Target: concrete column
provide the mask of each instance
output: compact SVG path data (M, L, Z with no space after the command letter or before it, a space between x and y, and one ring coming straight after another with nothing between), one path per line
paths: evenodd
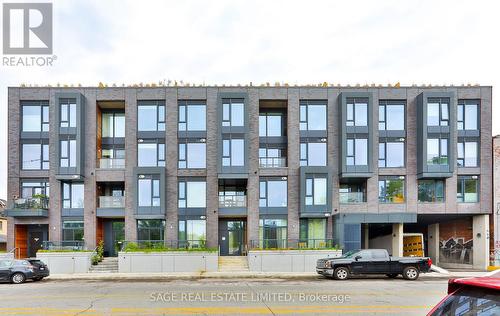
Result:
M434 264L438 265L439 261L439 223L435 223L428 226L428 255L432 260Z
M486 270L489 263L489 214L482 214L473 216L473 267L476 269Z
M206 94L207 104L206 114L207 116L207 137L206 150L207 190L207 228L207 246L216 248L218 245L218 174L217 168L218 164L218 132L217 123L212 123L217 121L217 107L218 89L214 88L207 88Z
M403 223L395 223L393 224L392 245L392 256L401 257L403 256Z
M162 188L167 192L165 204L166 204L166 224L165 239L168 244L174 244L178 239L178 180L177 175L178 171L177 167L178 145L177 135L178 105L178 91L174 88L166 88L165 93L166 117L166 140L165 138L167 155L166 168L166 188Z
M126 128L125 133L125 150L126 154L125 159L126 164L125 179L125 190L127 193L125 196L125 239L128 241L133 241L137 240L137 225L135 217L135 213L136 205L134 205L134 197L132 193L132 188L136 185L133 183L137 180L134 175L134 167L137 166L137 93L136 89L126 89L125 94L125 124Z
M96 116L97 106L96 89L85 89L85 96L86 101L85 108L85 153L82 153L82 159L85 159L84 180L84 239L86 248L90 250L96 248L96 226L97 222L96 215L96 185L94 173L96 166L96 143L97 123Z
M299 118L299 112L300 108L299 103L299 89L291 88L288 89L287 112L287 136L288 140L287 147L288 179L288 239L298 239L300 231L300 212L299 208L300 202L300 191L299 160L300 134L298 126Z

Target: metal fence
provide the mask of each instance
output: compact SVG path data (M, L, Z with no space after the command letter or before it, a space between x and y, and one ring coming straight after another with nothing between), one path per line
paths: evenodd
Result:
M48 209L49 207L49 198L47 197L40 197L36 198L23 198L15 199L13 202L13 208L16 209Z
M42 249L46 250L50 250L57 251L57 250L70 251L72 250L77 251L87 250L85 246L85 242L83 241L43 241L42 245Z
M332 239L262 239L258 240L250 240L250 249L328 249L336 247Z
M121 250L138 250L142 249L146 250L163 249L206 249L206 240L172 240L168 241L162 240L138 240L134 241L123 241Z

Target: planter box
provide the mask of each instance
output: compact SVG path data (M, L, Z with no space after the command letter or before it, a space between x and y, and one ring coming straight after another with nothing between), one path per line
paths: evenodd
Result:
M248 258L249 270L259 272L316 272L316 260L324 258L331 258L340 257L342 254L342 250L260 250L250 250L248 253Z
M91 266L91 260L92 252L38 252L36 257L44 262L49 268L51 274L65 274L84 273L88 273Z
M118 256L119 260L119 272L122 273L175 272L193 272L218 271L218 252L199 252L173 251L171 252L153 252L149 253L141 252L119 252Z
M0 260L5 259L10 259L10 260L14 259L14 254L12 253L0 253Z

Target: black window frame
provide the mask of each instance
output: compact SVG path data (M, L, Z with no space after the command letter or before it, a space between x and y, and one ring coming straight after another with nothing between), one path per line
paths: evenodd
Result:
M426 143L426 153L427 151L426 163L427 165L438 166L442 166L449 165L450 163L450 143L451 145L450 139L446 136L431 136L427 138ZM446 164L440 163L438 164L433 163L429 163L428 155L428 144L429 140L435 140L437 139L438 141L438 158L441 163L442 160L442 159L446 158ZM442 141L446 140L447 145L446 146L446 155L443 154L443 150Z
M311 138L304 139L304 138L300 140L299 149L299 162L300 166L318 166L316 165L310 165L309 160L309 144L314 143L324 143L325 145L325 164L319 166L327 166L328 164L328 145L327 138L319 138L315 139ZM303 145L305 145L305 153L303 151ZM304 158L303 158L303 154L305 154L305 160Z
M243 127L247 124L245 116L245 110L246 105L245 103L245 99L241 98L223 98L222 101L221 126L224 127ZM232 113L233 111L232 110L233 104L242 104L243 106L243 125L233 125ZM224 112L225 105L228 105L228 111L229 117L226 119L224 114L225 110Z
M406 176L402 175L398 175L396 176L379 176L378 183L378 199L379 203L384 204L405 204L407 201L407 193ZM387 189L387 181L393 181L395 180L402 180L403 186L403 201L401 202L396 202L389 200L387 192L382 198L381 194L380 189L380 182L384 182L384 187L386 191Z
M21 101L21 132L49 132L50 128L50 113L49 102L47 101ZM26 107L40 107L40 129L37 131L26 131L22 128L24 128L24 108ZM45 125L48 128L44 129ZM46 116L44 115L46 112Z
M406 138L395 138L385 137L379 139L378 161L378 168L404 168L406 165ZM401 166L387 166L387 143L402 143L403 145L403 165ZM384 146L384 156L382 159L380 156L380 145L383 144ZM381 167L381 165L382 160L383 161L383 165Z
M328 175L326 174L314 174L312 173L307 175L305 179L304 196L304 204L306 207L323 206L328 206L328 202L329 197L328 190L329 190L328 185ZM317 179L325 179L326 188L325 195L325 204L316 204L314 197L316 188L315 189L315 184L314 180ZM312 182L310 195L308 192L308 186L307 184L310 179ZM312 199L312 204L308 204L307 201L308 197Z
M82 242L84 239L84 228L85 224L83 219L75 220L77 219L63 219L61 224L62 236L62 240L65 242ZM80 224L79 227L65 227L65 223L67 223L68 222L76 223ZM72 238L70 239L65 238L66 236L66 232L69 232L72 236ZM80 232L78 233L82 236L79 240L75 238L76 232Z
M77 150L78 152L78 146L77 142L76 137L75 135L68 135L63 138L59 139L59 143L58 144L60 152L59 159L59 167L62 168L76 168L78 163L78 158L77 160L78 155ZM71 151L71 142L75 142L75 156L77 157L74 157L75 165L71 165L71 158L72 160ZM67 155L63 155L64 151L63 150L63 142L67 143L66 147ZM67 165L65 166L62 165L63 160L67 160Z
M191 132L189 131L198 132L203 132L207 130L207 110L206 101L204 100L178 100L178 131L181 132ZM190 107L191 106L204 106L205 108L205 129L203 130L193 130L189 129L188 122L188 107ZM185 129L181 129L181 124L185 124ZM184 118L182 121L181 117L181 113L183 113Z
M480 197L480 177L477 175L468 175L470 176L463 175L459 175L457 178L457 203L479 203ZM468 180L474 180L476 185L475 184L476 190L476 200L474 201L465 201L465 182ZM461 197L458 196L461 195Z
M137 180L137 207L141 208L154 207L160 207L161 205L161 189L162 191L160 175L156 174L139 174ZM149 182L151 193L149 199L150 202L149 205L140 205L140 197L139 199L140 193L139 193L141 186L140 188L139 182L142 180L149 180L150 184ZM159 184L158 185L158 195L155 195L154 191L155 183ZM158 200L158 204L156 206L154 202L155 198L156 199Z
M436 98L432 97L427 99L427 105L426 103L427 111L427 116L426 118L427 126L439 126L441 127L446 126L450 126L451 119L450 116L450 110L451 104L450 106L451 101L450 98ZM439 124L437 125L429 125L428 122L429 113L428 115L429 104L432 103L438 103L439 105ZM447 108L447 118L443 118L443 104L446 103L447 105L446 110ZM444 125L443 122L447 122Z
M480 166L480 144L479 140L475 139L472 139L458 138L457 143L457 166L461 168L475 168ZM476 143L476 164L472 166L473 165L465 165L465 144L468 143ZM460 153L459 148L461 145L462 149L463 157L460 157ZM459 161L463 161L460 164Z
M45 138L42 138L34 140L22 140L21 146L20 159L20 170L40 170L44 171L50 169L50 155L49 140ZM35 159L39 162L39 168L35 169L25 169L24 166L25 161L24 158L24 145L40 145L39 159ZM30 162L34 162L31 159Z
M369 150L369 139L367 135L365 135L362 137L356 137L355 135L351 135L347 137L346 138L346 166L367 166L370 164L369 159L370 159ZM366 140L366 161L367 163L363 165L361 163L360 165L356 164L356 141L361 139ZM351 140L353 145L352 148L352 154L353 155L349 154L349 143ZM353 159L353 164L351 164L347 161L351 158Z
M84 208L85 202L85 187L84 182L61 182L61 205L63 209L79 209ZM73 194L72 189L74 185L81 185L83 188L83 203L82 207L74 207ZM66 207L65 202L69 200L69 207ZM66 188L69 188L67 193L69 197L66 197Z
M141 100L137 102L137 132L162 132L166 131L166 119L167 115L166 111L167 109L164 100ZM156 129L150 130L141 130L139 127L139 108L142 106L156 106ZM163 117L161 116L160 109L163 109ZM159 127L162 126L162 128Z
M59 121L59 126L63 128L75 128L77 125L77 100L74 98L60 98L59 101L58 107L60 122ZM71 114L73 108L74 109L75 115L75 120L76 121L72 122L71 118ZM66 116L63 116L63 106L67 106ZM74 125L71 124L74 123Z
M420 203L442 203L446 201L446 182L442 179L420 179L417 183L417 201ZM421 185L424 185L424 183L431 184L432 188L433 195L435 199L430 201L428 200L421 200ZM438 196L437 191L438 183L441 183L442 187L442 196Z
M402 131L406 130L406 118L407 104L406 100L380 100L379 103L379 112L378 124L379 122L378 129L380 131L395 131L393 130L388 130L387 127L387 107L390 106L396 106L400 105L403 106L404 110L404 122L403 126L404 126ZM384 116L381 120L380 113L380 108L384 108ZM384 124L384 128L382 129L380 128L380 124ZM397 130L400 131L402 130Z
M261 177L259 180L259 207L271 208L274 207L288 207L288 178L286 177ZM286 184L285 194L286 200L286 205L284 206L269 206L269 200L268 202L269 192L269 188L268 183L271 182L285 182ZM265 187L264 192L262 192L262 186L264 183ZM261 205L261 201L264 201L264 205Z
M222 142L221 163L222 167L226 168L231 167L241 167L245 166L246 162L245 161L245 152L246 150L245 145L246 139L243 137L235 137L231 135L224 135ZM233 160L232 153L233 140L242 140L243 142L243 151L242 156L243 164L241 165L234 165L232 164ZM225 155L224 145L226 141L229 141L229 148L228 146L229 155ZM224 161L225 159L229 159L230 164L226 165L225 166Z
M160 138L156 139L152 138L154 139L139 139L137 145L137 163L138 167L166 167L166 145L165 140L164 138ZM150 166L144 166L140 165L139 158L139 146L142 144L155 144L156 146L156 165ZM163 159L161 159L161 153L163 153ZM164 146L162 151L160 147Z
M165 241L165 235L166 221L163 219L137 219L137 239L140 241ZM159 233L160 239L151 239L152 235L158 233ZM140 224L146 223L145 222L158 224L160 225L149 225L151 226L146 225L144 226ZM139 238L145 233L148 237L147 239Z
M459 99L457 103L457 130L460 131L469 131L480 130L480 120L481 122L480 115L480 110L481 104L480 100L472 99ZM476 105L476 129L467 129L465 128L467 119L465 113L465 106L467 105ZM460 115L461 113L462 118L461 120L459 119ZM462 128L459 127L460 123L462 124Z
M328 130L328 101L326 100L300 100L299 105L299 130L302 131L324 131L322 130L317 130L309 129L309 120L308 116L309 112L309 106L324 106L325 110L325 128L324 132ZM304 108L305 109L304 116L302 111ZM301 127L305 126L305 128L304 129Z
M365 127L370 125L369 110L370 103L368 98L364 97L348 97L346 100L346 118L345 122L346 126L351 127ZM366 106L366 125L356 125L356 104L365 104ZM351 104L352 106L352 117L350 120L349 115L349 108Z
M178 142L178 169L206 169L207 157L206 143L206 139L204 138L187 138L185 139L179 139ZM190 157L188 148L189 148L188 144L204 144L205 146L205 166L203 167L189 167L189 160L188 158ZM183 147L182 151L181 147ZM182 154L184 155L182 158Z

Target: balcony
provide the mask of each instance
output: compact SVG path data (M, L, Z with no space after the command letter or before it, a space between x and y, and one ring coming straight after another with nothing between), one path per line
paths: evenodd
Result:
M364 203L365 201L365 194L362 192L339 192L339 200L340 204L347 204Z
M264 158L266 157L262 157L260 158L259 159L259 164L260 168L282 168L286 167L286 158L284 157L272 157Z
M125 159L113 158L103 158L99 159L99 167L105 169L121 169L125 168Z
M32 197L30 198L25 198L15 199L12 203L11 207L4 211L5 216L16 217L48 217L49 201L49 197Z
M123 196L99 196L99 208L124 208L125 206L125 197Z
M247 206L247 202L246 197L245 195L229 195L225 196L219 196L219 208L243 208Z

